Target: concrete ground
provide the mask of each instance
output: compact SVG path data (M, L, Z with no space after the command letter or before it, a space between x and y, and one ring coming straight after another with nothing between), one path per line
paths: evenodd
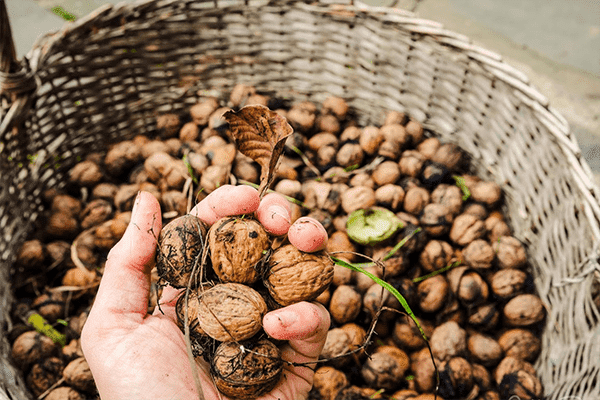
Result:
M595 174L596 182L600 187L600 1L593 0L362 0L369 5L391 5L413 11L420 17L440 22L448 29L469 36L476 44L502 55L507 62L526 74L541 93L548 97L552 106L567 118L582 150L584 156ZM27 54L38 36L61 27L67 19L82 17L105 3L117 4L123 1L114 0L0 0L7 2L13 32L19 57ZM129 4L135 0L125 0Z

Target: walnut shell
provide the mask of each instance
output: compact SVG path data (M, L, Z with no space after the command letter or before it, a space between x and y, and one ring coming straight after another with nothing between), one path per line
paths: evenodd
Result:
M445 205L453 216L459 215L463 204L462 196L463 196L462 192L458 186L454 185L444 184L440 184L431 192L431 199L432 203L436 203L440 204Z
M499 363L503 356L503 350L499 343L490 336L477 333L469 335L468 342L468 348L469 352L474 359L474 360L487 367L493 367Z
M466 398L473 388L473 374L471 365L467 360L461 357L453 357L446 361L444 361L439 365L440 375L440 395L446 398L454 399L455 398Z
M223 342L240 341L249 339L262 329L262 319L268 310L264 298L255 290L242 284L234 283L223 283L203 291L198 296L199 303L197 312L200 328L208 335L214 339Z
M48 337L35 331L27 331L18 337L13 344L12 349L12 357L18 365L24 369L29 365L39 360L52 356L57 350L57 345Z
M51 211L54 213L63 213L74 217L79 215L82 209L82 205L81 201L73 197L68 195L58 194L53 198L51 206Z
M455 243L461 246L465 246L475 240L482 238L486 234L485 226L482 220L478 219L476 216L468 214L461 214L455 218L449 233L450 239Z
M349 385L349 380L343 372L330 366L324 366L316 369L314 376L313 386L319 393L323 400L334 400L338 393L344 388Z
M208 241L213 269L222 282L233 282L247 284L251 284L257 281L261 272L263 259L270 246L269 236L260 223L254 219L235 217L225 217L213 224L208 233Z
M203 126L208 124L209 118L219 107L219 101L215 98L211 97L195 104L195 105L190 108L190 114L194 123L199 126Z
M505 398L516 396L520 399L527 400L533 400L541 397L542 391L542 385L536 374L534 367L527 362L511 357L505 357L500 363L496 369L495 374L495 379L498 385L498 390L502 397Z
M411 370L414 375L414 383L417 389L421 392L431 392L435 390L436 384L436 371L428 348L424 348L411 354ZM439 359L435 359L435 364L439 365L440 361Z
M363 128L361 134L359 138L359 143L364 152L368 155L372 155L376 153L381 145L385 139L379 128L374 126L368 126Z
M277 384L282 376L283 366L279 349L269 340L263 339L256 343L248 342L238 343L232 342L222 343L216 350L211 363L211 375L218 390L225 395L239 400L252 400L263 394L270 392Z
M53 385L62 377L62 373L64 366L63 362L58 357L52 357L39 360L39 362L33 365L26 379L27 386L35 396L39 396L47 390Z
M407 317L399 317L395 323L392 335L394 342L399 348L410 351L414 351L423 348L426 343L419 329L412 319ZM425 333L428 338L430 337L434 330L434 326L431 322L418 318L419 322Z
M508 268L497 271L491 278L491 288L494 294L500 298L500 299L507 300L523 292L526 287L527 279L527 274L523 271L511 268Z
M328 331L325 343L321 351L320 356L321 359L329 360L332 365L337 368L342 368L349 363L352 359L350 356L340 357L353 350L353 339L347 331L341 328L333 328Z
M377 186L382 186L388 184L393 184L399 179L400 175L400 168L396 162L387 160L378 165L372 173L372 178Z
M70 387L66 386L62 386L54 389L48 393L46 397L43 398L46 400L85 400L85 396L74 389Z
M438 149L441 145L440 141L437 137L432 137L424 140L417 146L417 150L427 159L432 159L434 155Z
M413 187L407 190L404 199L404 203L403 203L405 211L414 215L417 215L421 213L425 207L430 201L430 195L428 191L424 188L416 186L418 187Z
M345 118L349 109L349 106L346 101L342 98L334 96L330 96L323 101L322 108L322 113L330 113L334 115L337 119L342 120Z
M340 231L335 231L329 238L327 242L326 248L329 253L338 258L341 258L349 262L355 262L358 257L356 254L352 254L357 250L354 244L350 240L346 232ZM340 267L349 272L352 270L342 267Z
M471 267L476 269L485 270L490 268L495 258L495 253L491 245L486 241L482 239L477 239L468 244L463 250L462 254L464 262Z
M452 214L445 205L434 203L429 203L423 209L420 218L420 223L424 230L430 235L434 237L438 237L446 234L450 229L452 222Z
M159 236L156 260L156 265L159 276L169 282L173 287L180 288L187 287L193 270L200 257L208 229L205 223L198 218L192 215L186 215L175 219L162 228ZM195 285L193 279L191 285Z
M449 321L436 327L436 328L431 336L430 341L431 350L434 356L435 357L443 361L447 360L455 356L460 356L466 353L467 347L467 339L465 330L460 327L455 321Z
M65 368L63 372L63 377L65 378L65 382L70 386L80 391L92 393L96 390L96 386L88 364L84 357L80 357L70 362Z
M504 307L504 312L503 310L505 321L511 326L526 326L535 324L543 320L545 316L545 309L541 300L538 296L531 294L521 294L510 300Z
M256 93L256 89L252 86L240 83L235 85L232 90L230 94L229 105L234 108L242 107L245 105L248 98Z
M312 103L307 101L293 105L287 114L287 119L290 124L294 129L296 131L302 132L306 132L310 131L313 127L316 119L316 115L317 107Z
M432 272L447 266L449 265L454 255L454 250L450 244L444 241L438 240L431 240L426 245L420 255L419 260L422 267L428 272Z
M292 245L285 245L274 251L268 262L269 268L263 281L275 301L284 306L303 301L309 301L313 300L326 290L333 278L333 262L324 252L308 253L301 252Z
M425 157L419 152L415 150L405 150L402 154L400 159L398 163L399 169L404 176L418 177L421 173L425 161Z
M109 149L104 160L105 167L110 174L117 177L122 175L135 165L142 161L142 157L141 148L132 141L128 140L116 144Z
M500 187L497 183L490 181L482 181L477 183L476 183L470 192L474 200L486 204L489 208L494 208L498 204L501 199L502 191Z
M450 170L456 170L460 167L464 160L463 152L460 147L455 144L451 143L447 143L441 145L435 152L431 158L432 161L442 164Z
M336 288L333 293L330 302L329 308L332 319L336 322L341 324L354 321L360 312L362 305L362 297L352 286L342 285Z
M103 222L109 219L112 215L112 205L108 201L101 199L97 199L90 201L80 214L80 225L82 229L87 229L93 226L98 225Z
M218 165L211 165L205 169L200 179L200 185L206 193L210 193L219 187L228 183L230 174L228 166Z
M104 177L102 172L99 166L94 162L90 160L86 160L79 163L74 166L69 172L69 178L70 182L75 183L81 186L89 187L98 184Z
M156 119L156 126L159 131L162 138L171 138L177 135L179 131L180 119L178 115L170 113L168 114L159 115Z
M527 255L524 247L519 240L511 236L502 236L493 243L493 248L496 253L496 258L498 262L498 266L501 268L520 268L526 265L527 261Z
M404 201L405 193L401 186L396 185L392 184L387 184L378 188L375 192L376 203L389 209L393 211L397 211Z
M472 326L482 331L488 331L494 329L497 325L500 319L500 314L495 304L496 303L488 303L476 307L469 312L468 319L468 323Z
M45 253L43 244L39 240L35 239L26 241L22 244L17 254L16 262L20 265L27 268L34 268L40 266L43 262L45 257Z
M419 283L417 288L419 299L419 304L422 310L426 312L434 312L441 309L447 301L449 290L448 280L442 275L436 275Z
M541 349L541 340L528 329L515 328L505 332L499 337L498 342L504 353L508 356L531 362L535 361L540 353Z
M397 347L384 345L377 348L374 354L366 361L361 370L361 375L367 384L373 387L382 388L388 390L396 390L401 383L409 367L410 363L408 355Z

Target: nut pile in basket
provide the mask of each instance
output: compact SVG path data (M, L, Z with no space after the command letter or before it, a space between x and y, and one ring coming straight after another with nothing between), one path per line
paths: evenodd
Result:
M125 232L136 193L142 189L155 195L161 204L164 226L160 234L149 312L153 311L163 283L191 290L177 302L178 322L184 332L187 328L195 355L212 361L214 382L224 394L249 399L277 384L283 366L276 346L262 333L261 320L267 311L299 301L315 299L329 308L332 320L310 399L433 399L436 386L435 362L440 378L437 399L499 399L517 395L521 399L541 398L542 388L532 365L540 351L539 335L546 310L534 291L524 246L513 237L501 212L502 190L496 183L484 181L469 173L467 156L454 144L443 143L401 112L389 112L382 126L358 126L345 100L331 96L321 104L287 101L258 93L252 86L237 85L227 98L204 98L184 115L167 114L156 117L156 137L139 136L112 146L105 154L90 154L70 171L70 180L63 191L49 190L44 195L48 211L35 234L22 246L11 274L18 301L11 313L16 323L9 332L14 361L21 367L32 394L50 399L95 397L95 386L79 345L79 336L101 277L106 255ZM251 216L226 218L209 227L186 213L209 193L224 184L251 184L263 191L268 186L291 199L293 219L308 215L320 221L330 234L326 253L306 254L285 243L276 243ZM236 121L221 118L226 112L250 105L268 106L292 126L277 169L267 161L242 155L231 132ZM419 322L420 330L397 298L372 279L381 279L404 298ZM303 284L293 281L293 268L309 269L313 281ZM240 357L240 346L254 350ZM241 360L238 368L231 369L232 359ZM429 338L430 351L421 331Z

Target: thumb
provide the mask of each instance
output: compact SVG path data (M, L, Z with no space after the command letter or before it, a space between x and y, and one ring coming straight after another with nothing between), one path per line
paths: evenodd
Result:
M107 258L104 272L97 295L90 313L89 319L96 322L101 322L108 328L115 322L115 318L145 316L147 312L147 305L150 287L150 271L154 263L157 241L162 225L160 206L156 198L148 192L140 192L137 197L132 212L131 221L125 233L121 239L111 250Z

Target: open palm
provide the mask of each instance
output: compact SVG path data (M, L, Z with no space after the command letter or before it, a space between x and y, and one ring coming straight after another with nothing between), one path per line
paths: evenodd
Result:
M205 400L227 398L218 393L203 362L197 364L196 372L191 366L187 354L185 340L175 321L174 305L180 292L168 286L164 290L160 301L162 313L157 309L152 315L147 315L147 303L150 290L150 271L154 263L156 245L155 234L161 230L160 207L152 195L143 192L138 196L130 225L122 239L110 252L98 293L81 337L83 351L103 400L114 399L199 399L193 374L198 371ZM320 354L329 325L329 316L325 308L317 304L302 302L267 314L263 320L263 328L272 338L289 341L281 348L283 360L299 363L315 361ZM259 399L297 400L306 397L312 385L314 370L308 367L285 365L283 377L274 390ZM237 194L229 207L210 207L211 200L207 198L192 212L210 224L220 216L254 212L258 206L257 195L246 190L223 188L220 194ZM300 233L294 240L316 249L314 242L326 242L325 230L315 230L309 226L304 233ZM275 209L285 221L285 203L280 203ZM267 213L272 221L276 215ZM219 198L218 194L212 197L213 201ZM285 231L289 228L289 217Z

